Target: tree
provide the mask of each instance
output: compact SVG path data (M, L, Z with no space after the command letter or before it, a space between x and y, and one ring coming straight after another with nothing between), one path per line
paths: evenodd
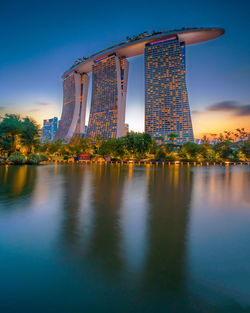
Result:
M213 149L218 155L221 160L229 160L231 158L233 150L232 150L230 141L225 141L221 142L218 142L215 146L214 144Z
M155 140L156 144L161 144L161 142L164 142L164 138L161 136L156 136L158 137L154 137L154 142Z
M92 141L92 145L94 149L94 152L97 154L99 154L99 151L104 139L99 135L97 135L97 137L96 135Z
M29 154L32 152L32 148L37 145L38 145L39 142L38 137L38 126L35 121L28 117L25 117L21 123L21 141L22 145L26 147L27 154Z
M250 159L250 142L249 140L245 142L244 142L240 150L245 156L247 159Z
M202 138L202 143L206 145L207 143L208 145L208 138L205 134Z
M18 135L21 134L22 128L21 120L19 115L11 114L6 114L4 118L2 120L0 124L0 143L2 151L3 149L8 153L8 157L13 151L14 153L16 150L17 145Z
M187 142L183 144L180 151L179 152L180 157L188 161L188 160L193 161L197 159L198 154L201 154L203 150L203 147L200 145L191 142Z
M60 138L58 138L55 142L51 143L48 143L48 152L51 154L55 154L59 152L60 152L60 151L63 147L63 140Z
M169 133L168 136L169 141L173 144L174 140L174 139L178 137L178 134L174 133Z
M239 140L243 140L249 137L247 136L249 135L245 130L244 128L237 128L235 133L234 134L235 137L241 139Z
M124 137L123 138L125 147L130 156L131 157L139 159L145 157L145 155L150 149L153 143L151 136L149 134L143 133L130 132Z
M18 151L17 151L13 153L9 156L8 161L12 162L11 163L20 165L24 163L25 162L25 158L24 155L23 155Z
M99 153L101 156L105 157L109 156L112 157L117 154L118 151L117 150L118 145L117 144L119 139L114 139L110 138L102 142L102 145L100 146Z
M2 135L0 133L0 152L4 154L7 152L9 157L10 153L11 154L13 143L13 141L11 137Z
M225 140L229 141L233 141L232 134L232 132L230 131L224 131L225 135Z

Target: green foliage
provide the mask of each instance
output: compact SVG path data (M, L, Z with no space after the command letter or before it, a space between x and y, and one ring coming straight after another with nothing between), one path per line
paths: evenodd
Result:
M44 161L47 161L48 160L48 156L45 154L39 154L31 153L28 157L27 162L25 163L29 164L33 164L36 165Z
M123 136L123 141L124 147L127 151L129 155L133 156L136 159L144 158L151 147L153 142L151 136L148 134L144 133L140 133L130 132L124 138Z
M11 114L7 114L6 113L5 118L2 119L0 126L0 133L12 136L14 136L21 133L22 127L22 123L19 115Z
M71 157L78 157L82 154L88 153L95 157L109 157L120 160L153 160L170 161L174 160L191 161L210 161L215 162L220 161L245 161L250 159L250 140L246 141L249 134L242 128L238 128L235 132L227 131L220 135L212 134L210 135L218 142L214 145L209 144L208 138L204 135L201 146L190 142L185 143L181 146L174 144L174 140L178 137L178 134L172 133L167 134L169 143L163 145L164 138L160 137L152 139L150 135L145 133L129 132L126 136L118 138L112 138L105 140L99 136L92 138L84 138L84 136L75 135L69 143L65 143L62 139L58 139L54 142L43 143L39 143L38 138L38 127L35 121L28 117L22 118L18 115L8 114L0 120L0 156L5 157L9 157L9 161L16 164L23 164L26 157L19 152L25 153L27 157L27 163L32 164L39 164L40 162L48 160L48 157L54 160L62 160ZM236 138L237 142L232 141Z
M119 148L119 143L120 139L116 140L111 138L103 142L102 145L101 145L99 150L99 154L104 157L110 156L113 157L117 155L119 156L121 151L119 151L118 146ZM121 153L122 155L124 154L122 153Z
M40 163L41 162L40 157L38 154L32 153L28 156L27 162L25 163L29 164L36 165Z
M21 137L20 135L22 145L26 147L28 155L30 152L31 154L32 148L32 147L38 145L38 141L39 142L37 137L38 135L38 127L35 121L28 117L25 117L21 123Z
M174 139L178 137L178 134L173 133L169 133L168 136L169 141L172 143L174 142Z
M16 164L24 164L25 162L25 156L18 151L17 151L13 153L12 153L8 159L9 162Z
M10 114L6 114L4 118L2 120L0 124L0 149L1 151L5 151L10 155L11 153L16 151L16 147L18 135L21 133L22 126L21 124L21 120L19 115Z
M54 154L60 154L61 150L63 147L63 142L61 138L57 139L55 142L51 143L48 143L47 145L47 149L48 153L53 155Z
M39 154L39 158L40 162L48 161L48 156L47 155L42 153L43 154Z
M6 153L6 151L9 155L10 154L12 150L13 152L13 142L14 144L13 138L12 138L9 136L7 136L3 134L1 135L0 133L0 150L2 153Z
M155 155L155 160L158 161L166 160L167 156L166 152L162 149L161 148L159 149L158 150Z
M245 155L246 159L250 159L250 140L249 140L245 142L244 142L240 149L240 152Z
M182 160L189 161L193 161L197 159L197 156L203 152L204 152L204 148L200 145L191 142L187 142L183 144L180 150L179 154Z
M112 158L121 159L125 158L126 159L139 159L144 158L151 148L153 142L151 136L145 133L141 134L142 133L129 132L125 137L117 138L118 139L111 138L106 140L102 140L101 144L98 150L98 154L104 157L107 156L111 156Z
M232 154L233 150L232 149L231 142L229 141L222 141L224 142L220 142L214 145L213 149L218 153L220 159L223 160L228 160L232 158Z
M44 143L42 144L37 144L35 147L35 152L45 153L48 149L48 143Z

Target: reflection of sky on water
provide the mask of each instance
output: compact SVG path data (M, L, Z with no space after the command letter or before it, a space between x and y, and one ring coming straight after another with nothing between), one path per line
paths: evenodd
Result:
M74 305L69 308L77 310L84 300L86 307L98 310L108 308L112 312L116 312L121 306L128 311L133 307L135 312L147 312L151 308L157 309L159 313L164 308L183 310L187 312L199 312L227 306L235 310L250 306L248 294L249 278L249 240L250 204L248 191L250 178L249 167L190 167L177 165L162 167L142 167L111 165L52 165L44 166L0 167L0 249L2 253L0 274L7 290L0 297L7 297L20 288L24 289L17 298L24 311L26 300L32 295L34 303L40 301L41 288L50 285L60 293L60 303L54 303L54 307L62 312L72 304L69 299L75 299ZM52 294L47 292L43 295L48 302ZM24 277L31 283L21 287ZM33 277L42 283L33 286ZM10 305L7 300L5 310Z
M147 199L148 177L148 168L146 172L144 170L133 173L134 168L130 165L129 172L130 174L124 186L120 218L120 223L122 231L122 246L124 253L124 257L127 269L127 270L135 275L140 275L143 267L144 267L147 250L147 239L148 217L148 204ZM134 194L133 198L130 194Z
M194 178L195 183L193 187L192 204L192 211L188 245L190 273L189 274L195 289L211 302L215 300L221 302L238 302L245 306L250 305L249 288L250 269L249 264L250 257L249 240L250 203L249 192L250 179L249 170L244 167L216 167L208 168L193 168Z

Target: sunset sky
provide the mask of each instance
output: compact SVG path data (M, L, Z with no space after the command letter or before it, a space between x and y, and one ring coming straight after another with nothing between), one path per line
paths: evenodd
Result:
M222 131L243 127L250 131L250 2L245 0L233 1L164 1L100 1L34 1L5 1L0 10L1 47L0 54L0 114L15 113L32 116L42 125L42 120L56 116L60 118L62 107L62 84L61 75L78 57L87 56L110 46L126 40L126 36L132 36L144 31L177 29L183 27L223 27L226 31L224 35L216 40L186 48L187 81L195 138L199 137L206 133L218 133ZM144 60L141 56L129 60L130 64L127 101L126 120L131 130L144 131ZM90 85L87 111L89 111L91 91Z

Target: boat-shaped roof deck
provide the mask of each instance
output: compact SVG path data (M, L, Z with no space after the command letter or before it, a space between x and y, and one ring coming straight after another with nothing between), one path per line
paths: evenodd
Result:
M161 41L173 38L178 38L180 42L185 42L186 45L191 45L200 43L212 40L217 38L224 34L224 29L220 28L182 28L184 29L177 30L157 32L152 32L151 34L145 33L139 35L139 36L131 38L128 37L127 41L113 46L103 50L91 55L87 58L83 58L78 61L69 69L63 74L62 78L65 79L75 71L81 73L88 73L92 72L92 67L93 63L114 53L119 57L124 57L129 58L137 56L144 54L144 50L147 43Z

